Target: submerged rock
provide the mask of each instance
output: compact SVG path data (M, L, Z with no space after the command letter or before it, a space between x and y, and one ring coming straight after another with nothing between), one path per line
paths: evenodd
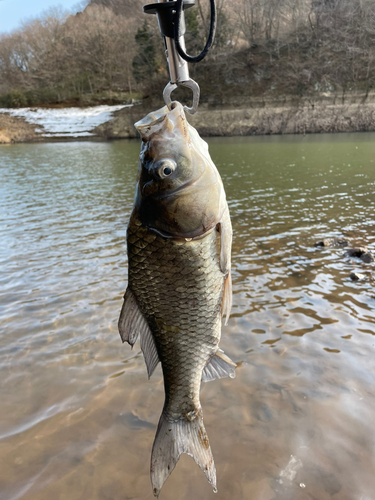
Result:
M350 238L342 237L338 237L340 238L331 238L322 240L314 244L316 245L313 246L319 247L323 247L342 248L348 246L350 241Z
M375 261L375 258L372 252L367 252L363 254L362 254L360 258L365 263L371 263Z
M355 272L351 273L349 277L353 281L363 280L365 277L364 275L359 273L353 273Z
M347 250L344 256L351 257L361 258L362 255L368 252L367 247L355 247L357 248L352 248Z
M368 251L367 247L358 247L356 248L348 249L344 256L348 257L357 258L361 259L364 263L371 263L375 261L375 257L373 253L370 251Z

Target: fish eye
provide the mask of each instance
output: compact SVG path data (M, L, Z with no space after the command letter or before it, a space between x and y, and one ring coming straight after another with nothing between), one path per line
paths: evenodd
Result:
M177 166L175 162L173 160L169 159L164 159L159 161L158 161L156 165L155 166L155 171L160 179L163 179L170 176L175 170Z

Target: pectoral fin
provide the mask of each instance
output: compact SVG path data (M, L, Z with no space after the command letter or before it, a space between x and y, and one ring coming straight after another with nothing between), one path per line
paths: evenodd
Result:
M130 288L127 288L124 298L124 301L120 315L118 326L120 335L123 342L127 342L133 347L137 339L138 335L140 335L140 344L144 356L148 374L149 379L150 378L159 361L159 359L155 343L152 333L142 313Z
M210 360L207 364L202 373L202 382L208 382L216 379L229 377L234 378L235 376L235 370L237 366L229 357L225 355L223 351L219 349L216 353Z
M229 271L224 281L224 286L221 310L222 317L225 316L225 325L229 324L228 323L229 318L232 305L232 287L231 272Z
M228 207L227 207L219 224L219 228L221 241L220 258L220 270L226 275L224 283L224 287L221 311L222 315L226 317L225 323L227 325L230 314L232 303L232 293L231 270L231 257L232 235L232 229Z

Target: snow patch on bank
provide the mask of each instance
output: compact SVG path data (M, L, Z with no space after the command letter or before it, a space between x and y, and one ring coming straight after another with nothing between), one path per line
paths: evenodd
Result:
M105 105L83 108L51 108L47 109L39 108L0 109L0 113L7 113L12 116L24 118L27 122L38 126L39 127L35 130L45 137L65 137L69 138L94 136L93 129L99 125L111 119L114 112L126 107L133 105L117 105L113 106Z

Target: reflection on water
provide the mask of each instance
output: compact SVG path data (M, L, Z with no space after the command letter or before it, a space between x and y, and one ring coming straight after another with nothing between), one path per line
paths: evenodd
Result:
M216 463L219 493L215 496L195 462L184 455L159 497L168 500L199 498L262 500L371 500L375 492L374 417L375 406L374 325L374 265L345 257L341 248L315 248L313 243L327 237L348 236L354 244L375 248L374 134L341 135L333 136L210 139L210 150L225 182L233 223L234 306L228 327L224 327L221 346L232 359L240 362L236 379L216 381L203 385L201 396L205 421ZM149 382L139 346L132 351L121 343L116 328L126 282L125 227L131 209L139 143L122 141L113 143L64 143L7 146L0 149L0 330L0 496L2 500L88 499L92 500L153 499L149 477L151 447L164 398L160 365ZM365 275L365 279L353 283L348 277L353 270Z

